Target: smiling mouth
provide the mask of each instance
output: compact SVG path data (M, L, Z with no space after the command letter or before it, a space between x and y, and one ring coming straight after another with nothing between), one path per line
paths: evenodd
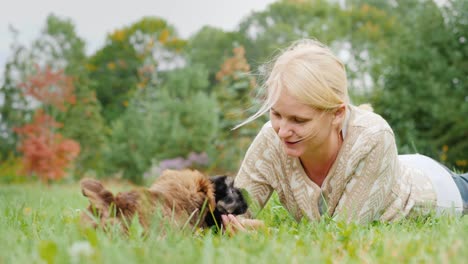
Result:
M293 145L298 143L302 141L303 140L299 140L297 141L292 141L294 142L287 141L283 141L288 145Z

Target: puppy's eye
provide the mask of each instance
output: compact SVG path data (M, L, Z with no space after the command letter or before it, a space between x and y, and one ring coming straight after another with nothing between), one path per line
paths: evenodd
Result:
M218 190L216 190L220 193L226 193L227 192L226 188L227 189L224 185L223 186L219 186Z

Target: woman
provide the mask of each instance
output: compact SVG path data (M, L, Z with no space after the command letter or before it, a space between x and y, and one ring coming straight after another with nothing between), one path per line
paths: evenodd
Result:
M240 125L250 122L269 111L270 121L265 124L249 148L236 178L235 185L248 191L255 204L262 208L268 200L273 191L277 192L282 205L298 220L304 217L315 221L325 214L361 223L367 223L374 220L391 221L417 214L426 214L434 209L438 212L462 214L463 202L467 203L467 174L457 177L456 184L449 171L437 162L423 155L398 155L393 131L384 119L371 111L350 104L347 89L347 79L344 65L327 47L314 40L301 40L293 44L276 59L265 83L266 99L258 112ZM237 218L232 215L224 215L223 224L233 230L244 230L246 226L256 227L263 224L258 220ZM252 217L255 210L254 205L247 215Z

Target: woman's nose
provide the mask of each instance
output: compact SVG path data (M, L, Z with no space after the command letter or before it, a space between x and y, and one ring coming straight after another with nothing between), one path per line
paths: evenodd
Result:
M282 138L286 138L292 135L292 132L289 126L286 122L280 122L278 132L278 136Z

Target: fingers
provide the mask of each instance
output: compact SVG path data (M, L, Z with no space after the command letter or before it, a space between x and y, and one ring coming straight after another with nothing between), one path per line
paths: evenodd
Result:
M253 230L258 229L264 226L264 225L263 221L252 219L237 218L237 217L231 214L227 214L229 215L222 215L223 226L224 226L226 232L230 235L232 235L240 231L241 232L246 232L250 230Z
M233 215L232 214L228 214L228 217L231 223L235 230L236 229L238 231L246 231L245 227L243 225L239 219Z
M222 220L223 224L223 228L222 232L225 233L229 234L230 236L232 233L232 229L229 217L226 215L221 215Z
M230 214L228 215L222 215L223 225L225 230L224 231L229 235L233 235L238 232L241 231L241 232L245 231L245 228L239 222L236 217Z
M249 229L258 229L264 227L264 222L260 220L254 219L242 219L241 223L242 223L243 226Z

